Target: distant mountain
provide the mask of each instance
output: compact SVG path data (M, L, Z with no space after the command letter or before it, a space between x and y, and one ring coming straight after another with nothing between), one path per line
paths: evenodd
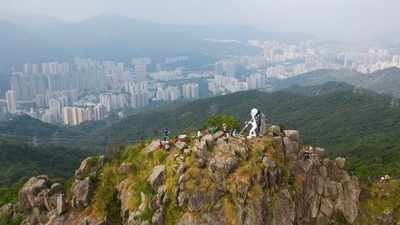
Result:
M21 25L25 27L32 28L37 28L45 26L56 25L61 23L65 23L63 21L56 18L38 14L25 12L23 13L0 11L0 20L3 21L7 21L16 25Z
M62 60L77 56L119 60L127 62L131 57L142 56L160 57L181 55L196 56L201 55L210 58L221 55L230 54L252 54L259 53L259 49L241 44L249 39L271 39L286 40L302 38L302 35L267 32L250 27L238 26L190 26L162 24L137 20L113 15L102 15L79 22L73 23L63 22L49 18L40 18L36 19L32 16L28 16L32 22L24 17L20 17L9 21L0 19L0 32L2 36L0 43L0 63L3 70L14 64L29 62L39 62L47 60ZM239 42L216 43L204 40L207 39L238 40Z
M379 93L396 93L400 95L400 68L395 67L383 70L370 74L368 74L366 79L363 79L360 86L364 88L369 89L375 91Z
M60 44L56 43L52 40L47 39L43 36L39 35L40 32L33 32L28 29L14 24L9 22L0 21L0 32L1 36L0 45L0 72L8 71L9 67L14 64L26 62L39 62L42 60L48 60L53 57L53 59L57 59L60 55L63 48Z
M374 91L378 93L393 94L400 94L400 68L393 67L375 72L370 74L365 74L350 70L319 70L308 73L303 74L292 78L281 80L274 80L272 84L275 90L279 90L284 89L290 87L294 85L305 86L318 85L323 84L330 81L339 82L345 82L354 86Z

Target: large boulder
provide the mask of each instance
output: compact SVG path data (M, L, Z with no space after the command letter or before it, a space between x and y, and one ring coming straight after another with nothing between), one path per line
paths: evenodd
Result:
M59 221L63 221L62 214L67 210L66 208L64 194L64 188L62 184L56 183L51 185L47 176L42 175L42 176L33 177L22 187L19 193L19 209L25 214L24 218L23 225L33 225L40 224L63 225L69 223L62 223Z
M217 131L217 132L213 134L213 139L216 140L217 140L225 135L226 134L222 131Z
M341 157L337 157L335 160L337 166L341 169L343 169L345 167L346 159Z
M299 142L298 142L295 140L288 137L284 137L283 140L284 149L286 154L286 155L290 156L290 158L294 159L296 158L298 153L300 149L300 147Z
M269 133L273 136L280 136L282 135L282 131L280 127L276 125L272 125L268 130Z
M47 176L42 175L42 176L33 177L27 181L19 192L19 207L22 211L27 212L33 209L34 208L40 208L44 206L44 199L39 196L39 194L43 191L47 189L49 189L49 181Z
M238 157L235 153L234 149L229 147L231 146L230 145L218 142L218 144L215 149L214 153L209 160L209 168L212 173L217 175L218 176L226 177L238 167L239 161Z
M197 164L199 168L203 168L207 163L208 155L208 147L206 141L205 142L204 140L197 143L196 144L194 151L196 155L197 160Z
M214 135L208 134L207 134L202 137L202 141L204 141L207 145L210 149L214 144L214 140L215 140L213 136Z
M160 186L165 182L166 176L165 166L164 165L161 165L154 167L151 174L148 179L148 181L155 192L156 191L157 191L159 187Z
M342 169L344 166L341 159L336 160L322 159L314 156L313 160L305 160L301 158L294 163L291 173L295 178L295 185L297 188L295 202L297 208L296 219L298 225L307 225L315 221L317 225L330 224L336 214L342 214L349 224L353 224L358 215L358 210L359 196L361 191L356 177L351 177Z
M152 224L155 225L163 225L164 223L164 213L163 209L159 208L161 209L159 209L153 214L152 219Z
M159 140L155 140L150 143L144 150L145 155L146 154L150 154L150 153L160 149L161 147L161 140L157 139Z
M15 217L17 210L15 205L10 203L9 203L0 207L0 224L13 223L13 221L15 218Z
M293 225L295 221L295 205L288 190L284 188L277 196L273 201L272 213L274 215L272 224L277 225Z
M300 142L300 136L299 131L295 130L284 130L284 132L285 136L289 138L294 141L299 142Z
M118 199L120 200L121 204L121 215L123 219L126 219L129 215L129 213L130 201L133 195L133 193L131 189L131 180L128 178L127 178L120 183L117 188L118 192Z
M358 202L361 191L361 190L358 183L358 179L355 177L351 177L345 176L341 183L342 188L338 188L338 196L335 207L337 211L341 211L344 216L349 223L353 223L357 217L358 215Z
M73 195L72 200L72 206L77 209L83 209L89 206L90 200L92 196L94 190L94 186L92 181L89 176L83 180L76 180L72 187L72 191Z
M95 157L90 157L82 161L81 165L80 166L75 172L75 178L79 180L83 180L84 179L90 175L97 172L98 170L102 168L105 162L105 160L104 156L97 156Z
M208 202L209 201L207 193L201 191L197 191L193 193L192 193L188 199L188 209L193 212L200 211Z
M66 210L66 203L64 194L58 194L56 200L56 212L58 216L62 215Z
M178 150L183 151L186 147L187 149L187 144L183 141L179 141L181 140L177 141L175 144L175 146Z

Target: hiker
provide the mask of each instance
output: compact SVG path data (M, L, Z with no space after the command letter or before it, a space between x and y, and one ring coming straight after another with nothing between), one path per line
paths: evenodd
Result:
M391 178L387 173L386 175L381 177L380 180L382 182L388 182L392 179Z
M250 113L251 117L251 120L247 123L252 126L249 133L248 138L258 137L257 136L257 132L259 128L259 121L260 117L258 109L254 108L253 108Z
M309 145L309 149L304 151L304 161L311 160L311 157L313 152L313 148L310 146Z
M238 137L239 136L239 132L235 129L231 132L231 136L234 137Z
M163 139L165 143L167 143L169 139L169 136L170 132L168 128L165 128L164 131L164 135Z
M223 123L222 128L223 133L224 131L225 137L229 138L231 135L230 131L229 130L228 125L225 123Z
M228 129L228 125L225 123L223 123L222 126L222 131L226 133Z
M304 154L304 161L311 160L311 156L312 152L308 151L305 151Z
M198 141L200 142L202 137L202 133L200 129L197 131L197 135L196 136Z

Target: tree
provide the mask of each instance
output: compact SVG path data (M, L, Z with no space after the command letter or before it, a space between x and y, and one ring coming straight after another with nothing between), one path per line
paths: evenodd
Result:
M240 124L239 120L234 117L230 115L222 114L224 115L211 116L213 117L208 118L206 123L206 127L215 127L221 130L224 123L227 124L228 128L231 129L239 129Z

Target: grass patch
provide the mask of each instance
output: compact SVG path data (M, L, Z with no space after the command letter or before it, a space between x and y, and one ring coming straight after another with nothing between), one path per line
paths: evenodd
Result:
M121 224L120 211L120 202L117 197L117 193L116 186L121 182L123 177L116 173L116 165L111 163L106 165L105 165L101 172L97 178L96 186L96 190L94 196L92 200L93 205L94 213L96 217L101 219L106 217L112 221L115 225Z
M21 188L22 188L23 184L23 182L20 182L10 187L0 187L0 207L8 203L16 203L18 199L18 193Z
M369 195L367 199L363 200L360 204L362 214L359 219L361 221L365 224L368 224L375 221L378 218L387 213L393 212L396 219L400 219L400 181L392 180L392 181L381 183L375 183L369 186L368 189Z

